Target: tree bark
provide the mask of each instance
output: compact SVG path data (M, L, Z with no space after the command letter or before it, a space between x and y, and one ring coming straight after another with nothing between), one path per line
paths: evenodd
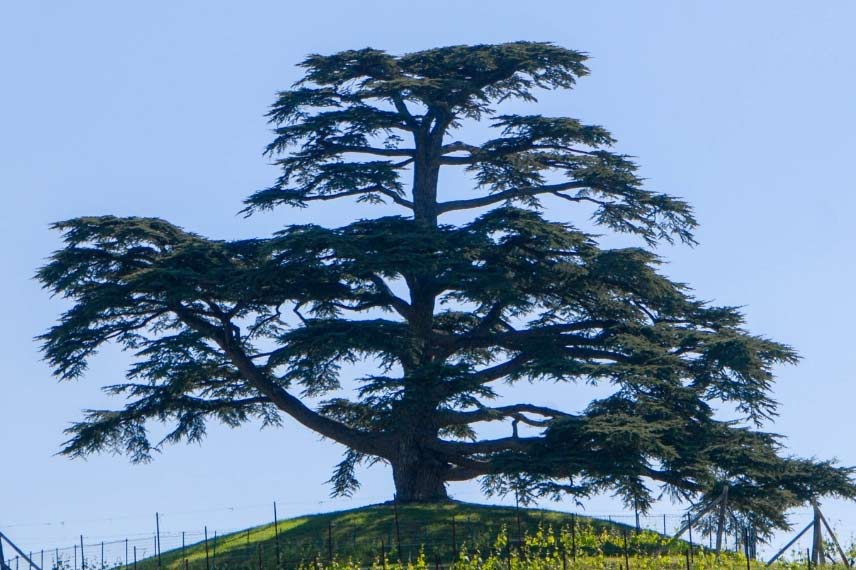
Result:
M403 503L434 503L448 500L448 496L445 483L445 475L448 470L448 464L414 440L410 438L404 438L400 443L397 456L392 462L393 476L396 493L396 501Z
M420 133L415 135L414 163L412 197L414 220L419 223L432 227L436 227L438 223L438 207L437 194L443 133Z

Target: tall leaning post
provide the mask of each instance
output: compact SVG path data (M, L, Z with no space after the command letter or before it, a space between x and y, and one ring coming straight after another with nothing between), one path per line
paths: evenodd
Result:
M850 560L838 541L836 534L831 526L828 522L818 506L818 511L821 522L828 533L840 556L843 563L847 568L851 568Z
M813 535L811 559L814 566L823 566L825 563L825 556L824 554L821 515L819 507L816 501L812 499L811 506L812 504L814 522L813 523Z
M18 556L16 556L16 560L21 559L28 563L31 568L35 568L37 570L43 570L40 566L34 563L30 555L29 556L22 550L4 534L0 531L0 567L4 570L11 570L5 559L5 555L3 553L2 544L4 540L13 550ZM16 563L16 570L18 566Z

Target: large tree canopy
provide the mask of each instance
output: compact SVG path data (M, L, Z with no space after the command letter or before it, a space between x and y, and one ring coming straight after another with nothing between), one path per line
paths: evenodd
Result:
M354 468L363 461L391 464L399 501L445 500L447 482L481 478L488 493L515 489L527 498L613 491L644 509L661 489L688 499L710 495L727 480L735 508L746 507L771 525L784 525L783 510L821 494L855 495L849 468L783 456L778 437L758 430L777 413L771 390L774 366L798 359L790 347L746 332L740 311L697 301L686 287L661 276L652 246L661 241L692 243L695 221L685 201L645 189L631 159L609 150L614 140L604 128L564 117L499 114L498 105L513 99L534 103L538 89L570 89L586 71L584 54L547 43L518 42L498 45L454 46L396 56L374 49L310 56L302 63L304 78L279 95L269 114L276 136L267 149L283 172L274 185L247 198L245 212L342 199L400 207L401 215L361 219L337 228L292 224L270 238L215 242L156 218L82 217L58 223L66 244L37 275L47 288L74 304L43 337L45 356L61 379L79 378L99 346L114 341L135 355L125 383L105 389L127 399L121 410L92 410L72 428L64 453L73 456L114 449L144 461L165 442L200 440L212 418L233 426L253 420L277 426L284 415L347 448L331 479L336 493L350 493L358 486ZM602 249L595 236L542 215L547 203L570 203L604 229L639 236L641 247ZM553 382L554 400L575 402L560 410L537 401L495 402L521 382ZM463 169L473 181L473 189L438 188L443 168ZM580 382L610 387L610 394L586 403L573 400ZM493 139L463 140L470 127L482 121L495 131ZM151 421L170 426L163 442L149 440ZM507 426L499 437L483 436L486 422ZM445 213L473 213L455 226L444 221Z

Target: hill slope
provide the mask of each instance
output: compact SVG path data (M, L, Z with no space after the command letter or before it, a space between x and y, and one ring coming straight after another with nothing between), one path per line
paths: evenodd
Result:
M536 532L540 528L573 530L579 537L580 548L584 548L584 535L607 533L619 538L628 527L596 519L541 509L521 509L455 502L435 505L403 505L381 504L351 510L305 516L280 521L276 530L272 523L209 539L207 545L203 542L162 553L162 568L173 570L214 570L226 568L258 568L260 560L263 568L274 568L277 556L283 565L289 568L333 557L341 560L350 558L369 561L383 553L394 559L410 560L416 557L422 548L430 561L439 560L447 561L461 548L486 550L492 547L504 528L512 542L519 536ZM158 561L152 558L139 562L139 570L155 570Z

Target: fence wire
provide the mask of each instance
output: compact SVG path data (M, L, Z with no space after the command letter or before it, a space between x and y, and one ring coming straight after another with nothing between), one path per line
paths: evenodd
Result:
M342 551L365 558L370 566L370 560L391 556L403 561L413 560L422 552L439 563L451 561L460 548L489 551L503 523L512 541L521 524L530 529L550 511L531 511L523 508L518 513L511 509L509 518L490 525L472 515L459 515L443 523L447 528L438 530L436 521L427 524L407 516L383 529L367 531L356 524L345 526L334 524L310 538L276 540L275 550L268 539L262 546L254 535L259 529L244 530L200 527L180 531L159 529L160 516L151 517L157 521L151 532L120 537L91 537L82 532L74 544L56 545L29 551L29 559L43 570L105 570L121 568L136 570L159 568L158 557L183 560L182 553L207 545L207 556L203 560L197 554L184 562L185 570L221 570L227 568L268 568L273 560L277 569L290 570L337 558ZM631 530L648 530L664 536L671 536L687 520L684 514L675 513L653 514L605 514L579 513L580 520L599 519ZM37 570L25 558L6 549L4 563L9 570ZM691 537L685 535L680 538L701 549L714 547L714 536L697 533ZM741 552L743 538L725 534L724 550ZM804 552L804 540L794 545L793 553ZM279 532L284 532L286 523L279 520ZM517 515L524 519L514 528Z

